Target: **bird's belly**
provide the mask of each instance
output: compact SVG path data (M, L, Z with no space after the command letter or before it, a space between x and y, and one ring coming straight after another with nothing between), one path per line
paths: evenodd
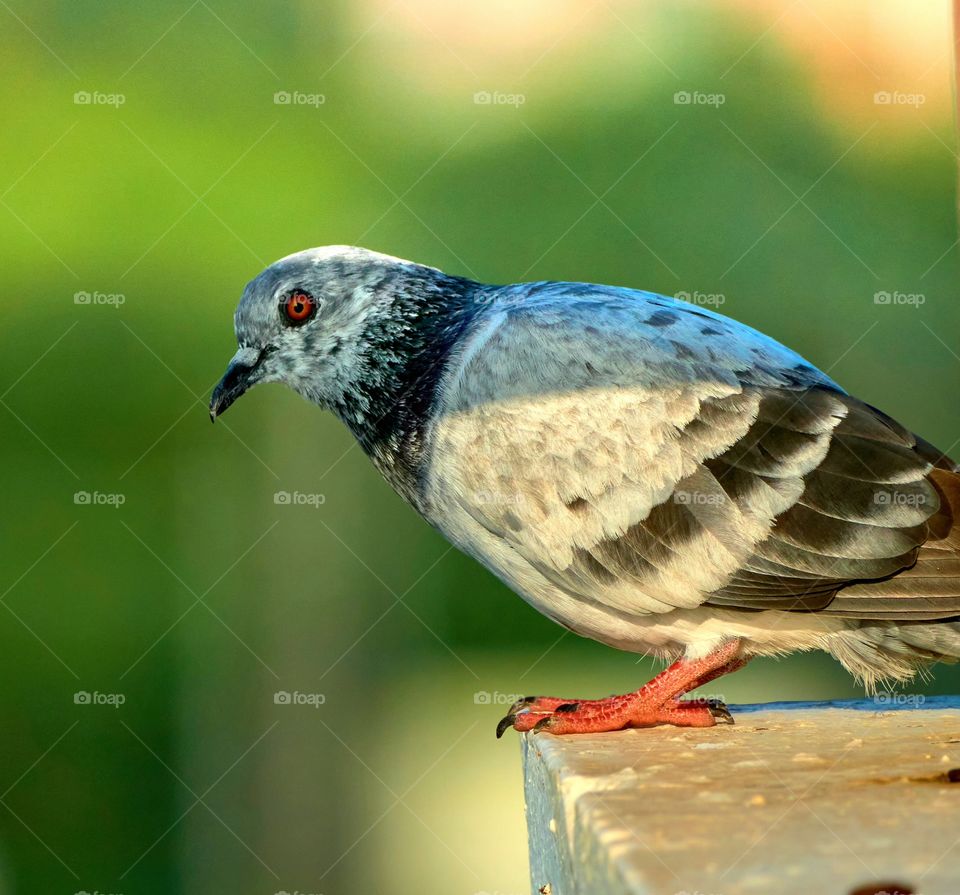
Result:
M845 631L850 626L848 621L780 611L750 612L698 606L661 612L645 609L642 593L634 589L632 595L638 611L627 612L561 588L550 581L501 538L487 531L461 507L450 504L432 520L457 547L474 557L541 613L574 633L625 651L669 657L706 655L729 637L742 637L749 655L779 655L794 651L825 648L830 635Z

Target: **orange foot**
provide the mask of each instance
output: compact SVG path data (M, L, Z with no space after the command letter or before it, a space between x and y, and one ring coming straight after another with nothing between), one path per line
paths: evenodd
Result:
M707 656L694 660L678 660L637 691L628 694L593 700L574 700L551 697L528 697L515 703L497 726L498 739L510 726L519 731L548 731L555 734L593 733L666 724L685 727L711 727L718 723L733 723L733 718L720 700L680 699L683 695L723 675L738 670L748 661L740 655L742 645L738 639L726 643Z

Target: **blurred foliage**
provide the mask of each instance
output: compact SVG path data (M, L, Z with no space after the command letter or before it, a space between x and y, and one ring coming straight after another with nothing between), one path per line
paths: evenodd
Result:
M461 62L456 33L431 37L427 54L380 5L73 4L54 0L0 9L5 127L0 143L4 352L0 353L4 526L2 746L3 864L10 891L194 892L523 891L524 846L516 750L490 734L502 707L475 701L475 693L631 689L654 665L563 634L475 564L449 548L388 489L339 425L275 385L256 390L211 429L204 402L233 350L231 313L244 283L274 258L314 244L357 243L484 280L573 279L724 296L721 310L790 344L855 392L947 449L959 436L951 409L960 379L953 138L948 117L876 107L863 127L826 112L812 89L808 61L733 6L699 4L612 13L583 40L570 3L559 39L498 82L494 48L481 77ZM731 680L726 695L742 700L855 695L855 686L827 657L759 663ZM274 704L276 690L325 693L322 710ZM277 490L325 494L320 508L276 505ZM74 705L75 691L125 694L123 707ZM723 106L674 104L681 89L724 93ZM121 107L74 104L76 90L124 95ZM474 104L476 90L523 94L522 106ZM75 505L76 491L124 495L122 507ZM274 104L277 90L324 94L319 106ZM923 305L876 305L877 291L923 294ZM78 291L123 295L122 306L74 304ZM957 677L943 672L923 692L944 691Z

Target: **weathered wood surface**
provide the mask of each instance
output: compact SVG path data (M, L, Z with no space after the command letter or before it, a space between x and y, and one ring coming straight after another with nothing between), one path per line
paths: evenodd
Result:
M780 704L733 707L736 724L704 730L661 728L579 736L523 735L523 751L532 891L561 895L844 895L900 892L921 895L960 894L960 781L960 732L960 698L891 698L854 703Z

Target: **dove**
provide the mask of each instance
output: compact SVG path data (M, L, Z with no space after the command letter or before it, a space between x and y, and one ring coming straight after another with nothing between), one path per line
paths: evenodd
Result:
M280 381L341 420L392 487L456 547L473 557L540 612L569 630L620 650L654 655L672 664L634 693L596 699L528 697L515 703L496 729L572 734L669 725L700 728L733 721L723 702L688 697L693 690L758 658L819 649L833 656L869 690L882 682L906 682L931 663L960 659L960 474L954 461L879 410L854 397L797 353L742 323L689 302L628 288L571 282L488 285L359 247L333 246L301 251L273 263L246 286L234 316L238 349L210 398L212 420L256 384Z

